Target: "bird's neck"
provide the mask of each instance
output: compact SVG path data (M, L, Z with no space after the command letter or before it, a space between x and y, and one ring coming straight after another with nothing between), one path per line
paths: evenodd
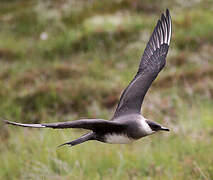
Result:
M155 133L155 130L154 132L146 121L147 119L142 116L142 118L140 122L141 122L141 128L140 126L141 130L146 134L144 135L150 135L154 133Z

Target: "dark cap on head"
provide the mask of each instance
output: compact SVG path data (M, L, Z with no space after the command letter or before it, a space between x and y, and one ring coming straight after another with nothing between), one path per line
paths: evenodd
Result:
M153 121L147 120L146 121L150 127L153 131L161 131L159 130L165 131L169 131L169 129L165 127L163 127L159 124Z

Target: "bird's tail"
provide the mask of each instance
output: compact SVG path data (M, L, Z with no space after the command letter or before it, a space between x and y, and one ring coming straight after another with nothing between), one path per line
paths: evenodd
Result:
M58 146L59 147L66 145L74 146L82 143L86 141L93 140L94 140L94 133L92 132L88 132L90 133L85 134L79 138L74 140L70 142L65 143Z

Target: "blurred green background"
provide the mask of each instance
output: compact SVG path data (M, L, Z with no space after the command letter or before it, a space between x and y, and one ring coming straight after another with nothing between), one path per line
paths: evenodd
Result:
M166 1L156 0L56 0L48 1L36 0L0 0L0 116L15 121L29 123L52 122L73 120L85 117L95 117L110 119L113 114L121 92L128 84L136 73L141 56L150 35L160 15L168 8L171 14L173 22L173 35L165 69L161 72L149 91L144 101L142 111L144 116L163 124L171 129L170 133L160 133L140 140L130 145L109 145L97 142L88 142L71 148L67 147L56 149L56 146L79 136L86 131L80 130L71 130L31 129L7 126L1 123L0 130L0 180L12 180L29 179L38 180L42 179L61 180L109 179L114 180L121 179L170 180L193 179L208 180L213 179L213 0L170 0Z

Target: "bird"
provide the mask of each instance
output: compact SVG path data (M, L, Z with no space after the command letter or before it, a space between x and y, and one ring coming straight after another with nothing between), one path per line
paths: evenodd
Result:
M169 129L157 123L142 116L141 111L142 104L145 96L153 81L155 80L159 73L164 67L166 63L166 58L169 48L171 38L172 34L172 22L170 14L168 9L166 9L166 13L162 13L154 29L146 46L140 62L138 70L132 81L129 84L122 93L114 114L110 120L98 119L83 119L71 121L63 122L52 123L32 124L26 124L9 121L4 119L3 121L7 124L18 126L34 128L51 128L55 129L74 128L79 128L89 130L89 132L74 140L64 143L58 147L66 145L73 146L83 143L87 141L95 140L100 142L114 144L127 144L144 137L155 133L159 131L170 131Z

